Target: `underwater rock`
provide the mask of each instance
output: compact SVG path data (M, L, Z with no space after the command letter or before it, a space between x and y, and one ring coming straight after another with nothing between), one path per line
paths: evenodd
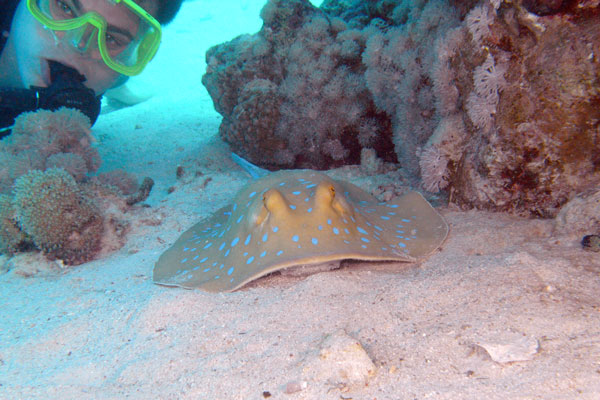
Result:
M18 251L27 238L25 234L19 227L16 216L16 212L12 196L0 194L0 254L12 254Z
M490 357L494 361L501 364L531 360L535 354L539 351L539 342L536 338L528 336L516 336L502 342L479 342L474 345L484 350Z
M600 235L588 235L584 236L581 242L583 249L589 251L596 252L600 252Z
M376 367L371 359L360 343L360 342L347 335L344 331L340 330L327 336L320 345L318 352L311 353L302 363L303 378L308 381L323 383L341 388L347 387L347 388L364 386L376 374Z
M75 265L91 260L100 249L101 240L104 230L102 214L89 195L79 187L72 176L62 169L51 169L45 172L37 171L31 171L18 179L15 184L14 189L15 194L14 201L17 219L22 230L30 236L37 247L50 257L63 260L67 264Z
M395 162L396 158L391 140L390 118L376 107L367 87L364 75L365 67L361 60L367 37L361 30L349 29L343 19L331 17L305 0L269 0L261 12L264 23L262 29L254 35L242 35L229 42L210 48L206 55L207 69L202 81L211 95L216 110L224 116L219 135L239 154L254 163L267 168L302 168L323 169L349 164L359 164L361 148L373 148L384 161Z
M440 192L462 208L475 208L552 218L569 199L600 184L600 1L483 1L429 0L418 1L388 0L361 2L353 0L327 0L319 10L304 1L270 0L262 11L264 26L256 35L245 35L211 49L207 54L208 69L203 79L223 120L220 134L238 153L267 168L330 168L348 164L359 164L362 150L371 148L383 162L399 162L405 179L431 192Z
M523 0L523 6L529 11L535 14L540 15L550 15L555 14L566 9L571 5L572 1L562 0Z
M581 236L589 232L600 232L600 190L596 190L590 193L586 193L573 198L563 206L554 221L554 230L556 233Z
M463 125L455 124L439 137L431 139L423 154L440 156L437 165L444 171L443 176L451 201L463 207L515 212L519 214L546 217L554 217L562 205L575 195L598 185L600 181L600 60L597 55L600 51L600 16L591 10L573 15L539 17L530 13L517 3L503 4L496 10L490 3L484 3L471 10L462 27L452 32L439 47L437 83L442 102L446 107L445 118L461 118ZM439 169L431 168L421 173L439 173ZM469 38L461 41L456 38Z

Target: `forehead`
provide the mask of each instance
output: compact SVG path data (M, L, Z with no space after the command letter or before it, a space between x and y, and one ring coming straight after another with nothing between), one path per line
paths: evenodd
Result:
M135 3L137 4L154 17L156 17L158 12L159 6L159 0L136 0Z
M72 0L75 2L79 2L84 9L89 10L95 10L104 14L112 14L119 13L119 10L127 12L128 9L124 2L118 3L112 0ZM134 2L153 16L157 16L159 5L159 0L135 0Z

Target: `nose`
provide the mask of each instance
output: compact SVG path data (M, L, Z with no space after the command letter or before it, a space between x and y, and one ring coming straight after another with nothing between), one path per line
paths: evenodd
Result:
M87 52L93 42L93 40L95 29L92 25L88 25L81 30L79 35L77 35L73 38L71 42L73 47L77 50L82 53Z

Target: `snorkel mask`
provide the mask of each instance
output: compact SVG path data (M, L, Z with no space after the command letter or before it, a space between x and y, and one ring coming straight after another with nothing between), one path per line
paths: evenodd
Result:
M106 18L96 11L82 11L81 0L27 0L27 8L34 17L54 34L55 40L62 42L79 52L84 53L97 51L106 65L118 73L129 76L138 75L155 55L160 44L161 36L160 24L148 13L132 0L94 0L107 2L109 6L119 8L119 12L126 13L127 20L135 22L134 32L125 27L114 26L107 23ZM59 36L55 31L64 33Z

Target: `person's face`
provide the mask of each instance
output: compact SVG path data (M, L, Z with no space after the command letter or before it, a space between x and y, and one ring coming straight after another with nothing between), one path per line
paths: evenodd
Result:
M85 52L79 51L62 38L69 32L61 31L52 31L46 28L30 14L26 6L26 1L22 0L17 9L13 22L11 33L14 43L18 67L23 85L27 89L30 85L47 87L50 83L48 60L56 61L73 68L86 77L85 85L99 94L103 93L121 80L123 76L106 65L102 59L95 44ZM49 0L51 10L73 10L78 15L91 11L96 11L106 19L109 29L113 29L117 32L131 32L136 34L139 22L126 8L109 4L107 0ZM156 0L147 0L138 3L151 14L155 15L158 5Z

